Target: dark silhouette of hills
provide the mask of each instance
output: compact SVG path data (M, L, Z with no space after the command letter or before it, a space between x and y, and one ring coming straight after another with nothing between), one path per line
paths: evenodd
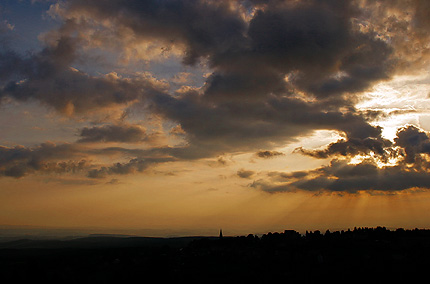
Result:
M426 276L430 261L430 230L420 229L406 230L402 229L390 230L383 227L375 228L356 228L352 230L327 232L313 231L302 235L292 230L265 234L261 236L208 237L156 238L121 236L97 235L69 240L34 240L26 239L0 243L0 273L4 279L13 279L14 283L39 280L58 283L117 283L140 282L157 283L166 281L177 283L268 283L274 282L305 283L314 283L326 280L333 282L365 282L414 281Z
M143 237L101 235L89 235L91 236L71 239L69 240L45 240L23 239L0 243L0 249L73 249L116 248L139 247L151 247L168 246L176 248L183 247L190 243L192 241L203 237L189 237L167 238ZM209 236L208 239L212 239Z

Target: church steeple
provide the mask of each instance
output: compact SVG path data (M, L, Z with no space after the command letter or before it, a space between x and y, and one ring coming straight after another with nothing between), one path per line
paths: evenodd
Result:
M222 229L220 229L219 237L220 239L224 237L223 236Z

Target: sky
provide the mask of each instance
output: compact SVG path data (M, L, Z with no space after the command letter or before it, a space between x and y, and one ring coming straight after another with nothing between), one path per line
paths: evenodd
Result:
M232 235L286 230L337 230L357 227L430 228L430 68L430 2L423 0L198 0L194 1L176 0L2 0L0 6L0 227L35 228L92 229L107 232L134 232L154 236L179 235L216 235L222 227L224 235Z

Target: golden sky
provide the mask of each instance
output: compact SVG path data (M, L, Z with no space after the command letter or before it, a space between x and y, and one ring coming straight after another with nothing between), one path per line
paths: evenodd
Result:
M429 53L430 4L424 0L395 1L267 0L130 1L110 0L19 1L5 0L0 6L0 226L89 229L163 236L167 235L216 234L221 227L226 234L264 233L268 231L345 229L357 226L416 227L429 227L430 150Z

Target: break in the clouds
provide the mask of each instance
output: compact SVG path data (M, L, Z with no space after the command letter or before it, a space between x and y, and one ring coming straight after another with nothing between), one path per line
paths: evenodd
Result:
M329 155L346 158L347 159L333 159L329 165L307 171L301 171L290 173L274 172L269 174L266 179L254 181L250 186L272 193L295 190L319 191L323 190L355 193L361 191L375 191L392 192L421 188L428 188L430 165L430 139L428 134L414 126L408 126L399 130L393 144L387 144L378 151L372 151L374 146L367 147L362 144L351 143L346 147L347 142L343 141L331 144L325 150L307 151L300 149L302 154L320 158L325 158ZM364 157L362 161L357 163L350 163L351 159L358 156ZM392 159L394 164L387 164L388 159ZM369 151L373 152L374 156L369 156ZM339 146L342 151L337 151Z
M53 3L47 14L60 22L60 26L39 36L45 48L24 55L5 45L0 49L0 103L35 101L69 118L87 122L88 126L81 128L78 139L72 143L73 147L96 147L85 151L109 156L114 148L103 148L103 143L131 143L143 149L116 148L116 152L123 154L122 159L110 166L96 161L88 173L89 177L137 173L159 163L214 158L227 153L251 153L264 159L282 156L281 152L273 150L319 130L335 131L345 138L330 144L322 150L298 148L296 152L315 158L343 158L347 160L367 156L386 164L392 160L417 163L417 153L426 155L428 135L421 131L411 128L400 130L395 142L382 137L382 128L374 123L375 116L355 108L364 93L377 83L390 80L397 74L420 69L420 60L428 57L428 6L425 1L336 1L326 0L280 1L228 1L201 0L193 1L167 0L156 1L118 0L70 0ZM414 174L399 162L392 167L366 163L368 183L358 186L334 169L334 163L301 176L302 180L287 183L289 187L308 190L316 188L340 191L389 189L390 178L371 183L377 172L387 177L399 170L407 179ZM13 147L2 151L3 175L20 176L25 174L5 174L13 166L25 168L24 173L37 172L38 168L26 160L14 160L10 158ZM94 126L92 114L111 110L124 114L137 112L142 125L136 125L126 116L106 118L105 124ZM164 65L180 65L177 74L156 77L154 71ZM189 86L190 69L200 74L203 85ZM158 120L157 131L147 132L154 123L147 118L154 117ZM412 52L405 47L406 40L412 41L417 49ZM254 176L250 171L239 171L236 175L246 178ZM399 183L391 189L408 188L408 184ZM267 185L269 181L255 181L254 186ZM413 131L419 141L407 138ZM89 58L93 59L91 68L84 64ZM25 151L35 154L41 149L33 148ZM356 168L360 165L348 163L344 167ZM63 160L69 160L74 154L64 155ZM158 140L159 136L166 136L162 143Z

